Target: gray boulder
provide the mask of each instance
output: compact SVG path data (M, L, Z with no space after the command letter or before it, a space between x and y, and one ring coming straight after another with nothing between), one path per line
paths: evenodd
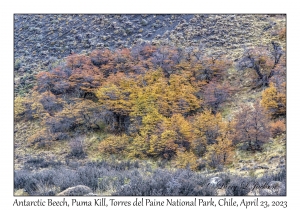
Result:
M63 191L56 195L61 196L82 196L92 193L92 190L88 187L83 185L79 185L77 186L76 186L68 188L67 189Z

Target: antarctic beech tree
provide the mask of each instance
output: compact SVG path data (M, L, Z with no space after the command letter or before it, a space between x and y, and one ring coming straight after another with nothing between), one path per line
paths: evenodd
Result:
M198 164L198 158L194 153L190 151L186 151L183 149L184 150L179 150L179 151L176 156L175 161L174 161L176 166L180 168L187 168L187 167L191 169L192 170L197 170Z
M119 74L109 76L103 85L95 91L95 95L97 96L98 102L102 109L113 113L113 115L109 115L115 119L109 120L117 123L113 126L117 132L125 131L125 128L129 125L126 125L129 115L133 108L133 103L130 97L131 94L136 91L137 88L134 79L124 75L123 73L117 73Z
M162 48L158 48L153 54L152 59L152 63L153 63L155 68L159 68L163 69L165 75L168 76L171 74L174 63L171 59L172 53L174 53L173 51L169 51L171 50L167 47L160 47Z
M88 65L91 66L92 64L91 59L86 55L73 54L69 56L68 56L66 60L66 66L72 69L72 70L80 68L81 69Z
M15 115L16 119L20 119L22 118L28 120L39 119L41 120L45 118L49 117L49 113L45 110L43 105L40 100L45 96L38 93L39 92L33 91L30 97L23 97L25 98L17 97L15 99Z
M284 86L284 87L281 88L281 92L276 88L274 83L271 83L269 87L262 92L262 97L261 104L271 116L275 117L286 114L286 99L285 88L285 83L284 83L280 86Z
M25 106L26 99L27 98L18 96L14 98L14 119L16 120L21 119L25 112L26 111Z
M49 91L42 93L39 97L39 102L43 105L44 109L50 113L52 113L54 112L62 109L62 104L60 100L57 100L56 96Z
M283 120L278 120L276 121L271 123L270 125L270 129L273 137L277 137L276 136L281 134L285 132L286 130L286 126Z
M202 70L200 70L200 74L199 76L202 80L211 81L213 78L222 79L226 71L231 65L232 63L224 56L217 56L207 55L209 56L204 56L201 61L202 66L203 66Z
M49 72L39 72L36 77L37 79L37 84L38 84L36 88L39 92L41 92L50 91L50 90L54 85L52 79L53 79L53 75Z
M105 154L105 155L109 156L113 154L124 155L126 154L127 147L129 143L129 137L126 135L125 134L118 136L110 135L99 144L99 150L100 152Z
M262 145L268 141L270 137L270 127L268 117L264 112L263 108L257 102L253 107L244 105L241 108L241 109L235 118L236 120L235 131L236 129L236 134L235 138L237 142L245 143L247 150L258 151L262 150Z
M171 131L174 135L172 138L174 144L176 144L178 148L184 148L184 149L189 151L191 147L191 145L193 138L192 127L190 123L180 114L175 114L169 119L165 120L162 126L165 130L167 130ZM164 132L163 134L162 132L162 136L166 133ZM174 151L174 153L177 153L177 151Z
M239 60L238 65L238 69L243 70L248 68L249 69L253 69L257 75L256 82L257 80L256 87L264 86L263 87L269 86L269 81L273 76L274 75L276 70L276 66L280 63L281 59L281 58L284 53L282 49L278 43L272 42L272 51L270 51L263 47L255 47L250 49L246 49L242 58Z
M235 89L226 80L227 70L232 66L232 62L225 57L206 53L202 47L196 48L191 47L185 48L166 46L153 46L149 44L114 50L104 49L96 50L88 54L72 54L66 59L66 63L48 72L40 72L37 76L37 85L29 98L15 97L15 115L17 119L36 120L42 123L41 131L32 137L32 142L41 142L66 139L81 134L102 130L108 135L99 144L99 151L107 155L115 154L131 158L144 158L165 159L170 161L179 167L189 167L197 170L199 158L207 159L209 166L227 165L233 160L235 146L240 143L245 145L248 150L255 151L261 151L263 143L269 141L270 131L275 136L284 132L285 126L284 122L278 121L269 128L269 122L265 111L274 117L285 114L286 105L285 88L285 59L283 51L278 44L272 43L272 50L268 51L264 48L255 48L247 50L239 63L239 69L248 68L257 77L257 85L266 86L262 93L261 108L257 103L253 106L242 106L240 111L231 122L227 122L218 111L222 109L221 105L230 98Z
M213 80L203 87L203 92L204 104L210 108L211 108L214 113L218 110L219 106L227 100L234 91L234 87L233 89L228 83L219 84L221 83L216 81L217 80Z
M210 111L212 110L205 109L200 115L196 116L194 122L195 132L199 137L204 139L206 143L207 144L211 144L215 143L217 138L220 134L221 130L221 126L222 128L224 121L223 123L222 117L220 113L218 113L215 115Z
M209 146L208 147L208 151L205 157L209 160L213 160L214 161L210 161L210 165L215 167L219 165L224 165L229 163L233 160L234 154L234 145L232 141L234 133L234 122L223 122L220 127L220 133L216 139L216 143Z

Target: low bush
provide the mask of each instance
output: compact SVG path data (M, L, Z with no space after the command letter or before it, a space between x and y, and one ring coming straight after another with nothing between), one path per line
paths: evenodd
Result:
M68 166L61 166L50 168L45 168L37 171L21 170L16 170L14 174L14 189L23 189L30 195L51 195L56 194L68 188L79 185L83 185L91 188L93 192L98 194L107 193L117 196L213 196L218 195L218 189L224 189L227 196L243 196L247 195L251 192L261 195L286 195L285 182L286 184L286 170L276 173L266 174L260 178L256 179L249 177L241 177L226 173L220 173L213 176L193 171L189 169L180 169L173 171L165 169L154 169L149 165L140 165L135 162L126 161L116 162L99 161L95 162L82 163L78 162L76 167L72 168ZM42 165L46 161L41 158L31 158L26 164ZM214 179L218 180L218 183L212 183ZM271 185L274 189L268 189ZM274 186L278 187L275 190Z
M286 126L282 120L277 120L277 121L270 124L270 129L273 137L277 137L276 136L281 134L286 131Z
M75 157L80 158L84 158L86 154L85 154L83 145L84 139L83 137L77 137L73 139L72 139L69 144L71 150L69 155Z

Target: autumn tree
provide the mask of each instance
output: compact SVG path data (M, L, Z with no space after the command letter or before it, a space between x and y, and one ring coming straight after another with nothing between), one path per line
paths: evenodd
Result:
M20 118L24 115L25 109L25 102L27 100L23 97L18 96L14 98L14 119L18 119Z
M81 55L75 55L77 54L70 55L67 59L67 67L71 69L71 73L68 76L67 82L69 86L68 88L68 92L74 95L75 93L76 97L82 97L86 98L88 96L94 97L94 90L100 86L103 80L103 73L99 67L92 62L94 53L93 52L91 56Z
M220 133L216 139L216 143L209 146L208 147L208 153L207 151L206 157L208 160L210 165L214 167L216 167L220 165L225 165L231 162L232 162L234 155L234 149L235 149L234 145L232 141L233 138L235 133L234 128L234 122L223 122L221 125L220 129Z
M286 130L286 126L283 120L277 120L277 121L270 123L270 130L272 134L273 137L277 137L276 136L281 134L285 132Z
M152 63L153 63L155 68L161 68L166 76L168 77L172 73L172 69L175 64L173 59L172 59L176 53L176 50L173 50L175 49L164 46L159 48L153 53L152 59Z
M271 116L275 117L286 114L286 100L285 87L285 83L282 84L283 87L281 88L282 92L278 91L273 82L272 84L271 82L270 87L266 88L262 93L262 97L261 104L265 109Z
M221 104L225 102L233 93L235 91L233 87L231 87L228 83L224 83L222 84L216 81L217 80L213 80L203 87L203 92L204 104L210 108L211 108L213 112L216 112Z
M199 166L197 159L198 161L198 157L192 152L191 151L179 150L177 154L174 162L175 162L176 167L183 168L189 168L193 170L197 170L198 164Z
M225 73L227 69L231 66L231 62L223 55L215 56L211 55L207 55L202 58L201 63L203 67L203 68L198 71L200 72L197 72L198 76L197 77L202 80L210 81L214 78L216 78L221 79Z
M115 52L114 63L116 63L115 67L117 72L124 72L126 74L131 73L134 66L133 59L131 56L131 53L129 49L127 48L122 48L124 49L120 49Z
M47 128L48 128L51 133L67 132L72 131L78 126L76 120L76 116L73 114L71 106L70 108L65 107L65 109L61 112L57 114L54 116L47 118L45 123Z
M85 131L94 130L99 130L101 129L100 124L104 123L104 119L103 114L101 108L98 103L92 101L87 99L83 100L84 99L79 99L73 102L75 102L75 103L72 109L73 113L76 117L76 121L79 126L83 127Z
M117 136L111 135L104 139L103 139L99 145L99 152L103 153L107 156L109 156L113 154L124 155L126 155L127 148L129 144L129 139L130 139L127 135L123 134L124 135Z
M69 86L68 78L71 74L71 70L68 68L60 67L56 67L58 68L53 69L48 72L39 72L36 77L37 79L37 85L35 88L39 93L50 91L55 95L65 94L68 90L70 85Z
M169 160L175 157L179 150L183 150L190 151L191 147L191 143L193 138L192 127L190 123L184 119L184 117L180 114L174 114L171 118L167 118L158 113L155 109L151 112L150 112L142 118L142 125L140 126L139 133L134 139L130 147L130 155L136 157L143 157L148 156L150 157L167 159Z
M157 109L155 108L154 104L149 104L149 107L143 112L133 112L131 116L133 121L131 125L136 126L136 134L131 145L130 150L131 151L130 156L133 157L137 157L142 158L148 156L156 157L161 155L164 151L164 147L160 147L160 145L164 145L166 141L160 141L160 138L156 138L157 133L161 130L162 123L165 119L165 117L159 113Z
M14 106L15 110L14 114L16 119L24 119L29 120L38 119L42 120L50 115L49 114L46 110L45 110L43 105L40 101L40 99L44 96L41 96L38 92L34 91L33 91L31 95L32 96L24 97L16 97L14 101Z
M149 44L144 45L114 50L104 49L96 50L88 54L72 54L66 58L66 63L47 72L40 72L37 76L37 85L32 93L31 97L22 98L18 96L15 100L15 115L19 118L39 120L43 129L32 136L31 142L35 143L66 139L74 135L79 135L97 130L103 130L108 136L99 143L99 151L104 155L117 154L132 158L144 158L165 159L170 161L180 168L189 167L194 170L198 167L198 158L207 159L211 166L225 165L230 163L234 156L234 149L237 143L245 143L247 148L252 151L261 150L261 145L269 139L269 127L267 118L259 104L252 107L243 105L241 110L231 122L226 122L218 112L222 103L229 99L234 90L225 80L226 73L233 63L223 55L207 54L201 46L197 48L193 47L183 48L167 46L153 46ZM245 52L245 56L239 63L241 68L251 68L264 86L270 86L263 91L261 103L262 107L273 116L285 115L285 60L283 50L273 42L271 51L256 48ZM282 122L276 122L271 130L274 136L284 131Z
M72 70L80 68L83 68L85 64L86 65L90 65L91 63L91 62L88 56L81 54L73 54L69 55L66 59L66 66L70 68Z
M164 89L162 90L163 92L159 95L157 103L160 108L159 109L164 116L169 116L174 113L187 114L198 109L203 101L200 100L195 96L196 90L195 88L191 86L187 79L179 75L172 74L169 79L168 82L169 85L165 85Z
M37 78L37 82L38 86L35 88L40 92L50 91L54 85L52 79L53 79L53 75L49 72L39 72L36 77Z
M236 127L235 125L236 134L235 138L237 142L245 143L247 150L258 151L262 150L262 145L268 141L270 136L270 130L268 116L264 112L263 108L257 103L252 106L243 105L238 113L235 118L236 120Z
M101 71L105 77L108 77L111 73L117 73L115 72L114 72L115 66L114 60L115 58L114 54L111 50L105 49L101 49L103 50L95 50L92 52L91 53L90 58L91 56L91 61L93 64L101 69Z
M39 148L44 147L49 147L51 144L52 139L53 141L53 136L48 132L46 128L42 128L36 132L31 136L28 139L28 143L35 146Z
M56 96L49 91L42 93L39 97L39 102L43 105L44 109L50 113L52 113L56 111L61 110L63 105L62 106L62 101L57 99Z
M284 55L284 53L282 49L278 43L272 42L272 50L269 50L264 47L253 47L255 48L246 49L243 56L238 62L238 69L244 70L245 69L253 69L255 72L257 77L256 80L256 87L264 86L269 86L269 82L271 78L272 78L276 71L276 66L280 63L282 55Z
M205 109L201 114L195 117L194 124L196 131L195 131L197 135L201 136L205 139L208 144L210 144L214 143L219 134L220 128L222 126L223 120L222 122L222 117L220 113L217 113L215 116L209 109Z
M150 142L150 155L153 151L152 148L157 148L155 149L162 151L158 154L162 157L169 159L173 158L177 154L179 150L190 151L193 138L192 127L190 123L180 114L175 114L170 118L165 118L163 122L159 128L154 131L158 134L158 140ZM157 144L157 142L163 142L162 143Z
M85 69L86 70L74 71L73 74L68 78L69 86L69 92L73 92L71 93L77 95L77 97L81 97L86 98L88 95L93 96L94 94L94 90L100 86L103 79L103 77L101 73L100 72L96 73L91 73L89 70Z
M98 99L99 104L103 110L107 110L112 112L117 123L115 127L117 132L124 131L125 127L124 123L132 109L132 101L130 100L130 96L134 89L136 85L133 79L128 77L119 72L117 76L111 75L101 87L95 91L95 93ZM125 76L120 78L121 74Z

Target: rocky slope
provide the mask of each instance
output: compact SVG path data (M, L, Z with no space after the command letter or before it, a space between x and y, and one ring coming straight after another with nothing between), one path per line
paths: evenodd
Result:
M245 14L241 15L223 14L216 14L212 15L204 14L174 14L170 15L164 14L147 14L141 15L133 14L129 15L121 14L116 15L100 14L45 14L41 15L35 14L15 14L14 21L15 91L16 94L26 94L34 85L34 75L39 71L44 71L50 69L71 53L80 53L89 52L94 49L106 47L112 49L131 46L138 43L148 42L154 45L161 44L165 44L184 47L197 46L201 43L205 46L206 51L211 54L225 54L230 57L236 59L240 57L243 52L245 47L270 44L271 40L278 42L284 47L285 43L280 40L278 34L285 27L286 19L285 15L259 15Z
M15 21L14 35L15 45L15 58L20 59L25 66L25 71L35 67L41 62L43 67L48 66L50 57L62 58L68 55L72 52L79 53L83 51L90 51L96 48L108 47L111 48L130 47L134 44L140 42L149 42L153 44L170 44L180 46L184 46L199 45L200 42L205 44L206 48L214 52L223 51L229 52L232 56L237 57L236 53L241 51L241 47L246 46L264 44L271 39L276 39L277 30L285 26L285 15L220 15L194 14L152 15L148 14L140 15L107 15L95 14L83 15L79 14L51 15L29 15L15 14Z

